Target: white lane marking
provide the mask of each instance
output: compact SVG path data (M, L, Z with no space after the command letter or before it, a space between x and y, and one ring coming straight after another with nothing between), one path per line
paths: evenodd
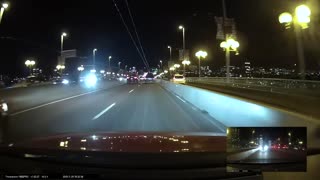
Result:
M180 97L176 95L176 97L182 101L182 102L186 103L186 101L181 98Z
M10 114L10 116L15 116L19 114L33 110L44 107L45 106L46 106L60 102L61 102L71 99L86 95L100 91L101 90L95 90L97 91L93 91L85 93L84 93L77 95L66 98L65 98L58 100L47 103L37 106L27 109L14 113Z
M92 120L96 120L97 119L109 110L115 105L117 104L115 103L112 104L105 109L95 116Z
M133 89L128 92L130 93L134 91L135 90Z

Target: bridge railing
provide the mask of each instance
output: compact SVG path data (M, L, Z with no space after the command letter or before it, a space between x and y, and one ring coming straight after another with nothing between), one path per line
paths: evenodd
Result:
M273 92L284 93L289 94L287 93L294 94L304 94L310 96L320 96L320 81L299 80L291 79L284 79L262 78L231 78L228 84L227 79L223 77L200 77L202 78L194 77L190 77L185 80L190 83L197 83L227 86L241 88L253 89L257 90Z

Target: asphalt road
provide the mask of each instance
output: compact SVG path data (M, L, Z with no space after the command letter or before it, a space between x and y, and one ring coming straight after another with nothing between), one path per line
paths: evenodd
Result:
M263 171L267 172L274 171L286 172L285 171L291 172L298 171L302 172L306 171L307 167L307 155L306 151L289 150L277 149L270 149L264 152L257 149L254 149L235 154L229 155L227 157L227 172L237 172L238 170Z
M128 84L117 85L96 91L93 91L67 97L34 107L26 108L11 114L8 126L9 133L8 136L11 142L27 140L31 138L48 136L63 133L110 132L114 131L129 132L153 131L170 132L198 132L225 133L225 127L214 119L186 102L182 99L172 94L155 83L156 84L126 85Z

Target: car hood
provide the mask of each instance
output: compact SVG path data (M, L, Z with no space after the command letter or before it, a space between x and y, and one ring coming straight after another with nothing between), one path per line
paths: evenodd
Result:
M92 151L115 152L141 152L146 153L177 152L225 152L226 146L226 138L225 134L209 133L178 134L176 133L91 133L87 134L65 134L41 138L37 138L22 142L16 143L12 143L5 145L7 148L40 149L66 150L79 151Z

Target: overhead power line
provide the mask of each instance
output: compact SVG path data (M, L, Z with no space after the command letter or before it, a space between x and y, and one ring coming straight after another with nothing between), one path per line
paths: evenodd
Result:
M147 62L145 62L144 58L139 49L129 29L129 28L126 23L115 1L116 0L113 0L114 4L121 19L123 24L124 24L125 27L133 43L136 48L136 49L138 52L140 56L140 57L147 68L148 66Z
M133 25L135 31L136 37L137 35L138 43L139 43L142 54L145 60L148 65L147 67L149 71L149 64L146 58L144 50L141 43L140 38L138 34L137 30L132 14L127 0L125 0L128 11Z

